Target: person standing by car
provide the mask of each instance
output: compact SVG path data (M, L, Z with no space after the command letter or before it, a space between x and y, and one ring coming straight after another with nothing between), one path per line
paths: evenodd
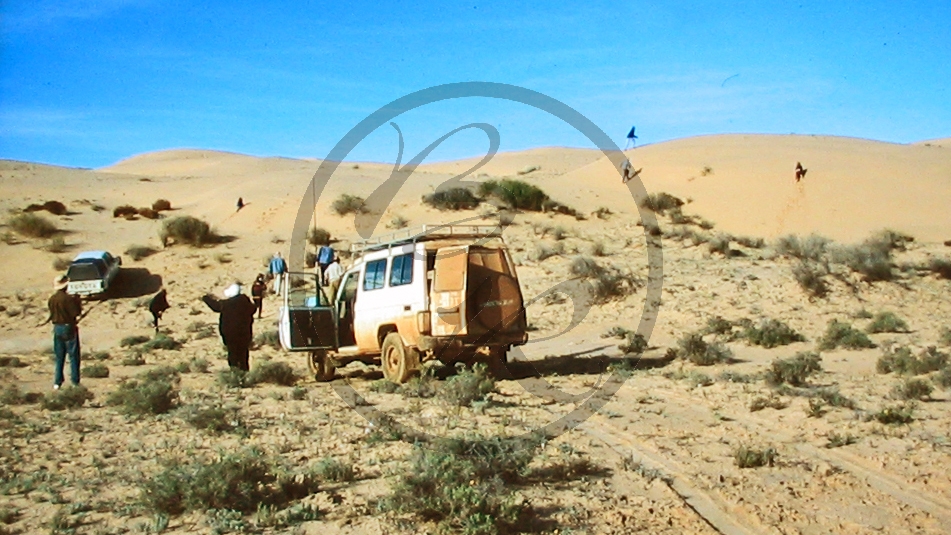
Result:
M335 254L334 254L330 263L323 272L324 285L331 287L327 296L332 303L334 301L340 281L344 273L344 269L339 262L339 257Z
M263 308L263 300L266 287L263 274L258 274L252 286L251 290L252 300L258 315L259 320L262 316Z
M71 295L67 293L69 278L64 275L56 278L53 284L55 291L48 301L48 306L50 314L50 321L53 325L53 347L55 359L54 370L54 390L59 389L64 381L64 367L66 354L69 353L71 381L74 386L78 386L80 382L80 345L78 329L78 323L82 313L82 306L79 296Z
M164 312L170 308L170 306L167 300L167 291L163 288L149 301L149 310L153 317L153 325L157 334L159 330L159 320L162 316Z
M275 294L280 294L281 290L281 280L282 276L287 270L286 264L279 251L275 253L269 265L269 274L273 277L274 281L273 290Z
M242 286L238 283L234 283L224 291L225 300L220 300L209 294L205 295L201 300L214 311L219 313L219 333L227 349L229 367L249 371L249 351L252 338L252 327L254 320L255 307L249 298L242 293Z

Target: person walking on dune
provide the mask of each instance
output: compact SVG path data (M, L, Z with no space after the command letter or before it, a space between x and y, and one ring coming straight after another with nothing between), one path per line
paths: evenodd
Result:
M78 328L78 323L82 315L82 306L79 296L67 294L67 288L69 279L65 275L55 278L53 285L55 291L48 301L49 320L53 325L53 346L55 362L54 367L54 390L58 390L64 381L64 367L66 355L69 354L71 382L74 386L78 386L80 382L80 344Z
M795 173L795 179L797 183L804 178L807 172L807 169L803 168L800 162L797 162Z
M214 311L219 313L219 332L223 342L227 349L229 367L249 371L249 351L252 338L252 328L254 320L255 307L249 298L242 293L242 286L238 283L234 283L224 291L225 300L220 300L209 294L203 296L202 301Z
M263 274L258 274L251 288L252 300L258 315L259 320L262 316L263 310L263 300L266 289L266 285Z
M167 300L167 291L163 288L154 296L152 298L149 303L149 310L153 317L153 325L157 334L159 330L159 321L165 311L169 309L170 306Z
M280 294L281 290L281 283L282 275L287 271L287 267L286 263L282 257L280 252L276 252L269 264L269 273L272 277L274 281L273 286L273 290L274 294Z
M245 205L245 204L242 197L239 197L236 204L237 208L236 212L241 210Z

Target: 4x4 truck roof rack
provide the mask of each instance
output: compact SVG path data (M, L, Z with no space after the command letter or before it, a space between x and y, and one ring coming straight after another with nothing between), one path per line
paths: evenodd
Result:
M384 249L403 244L450 238L467 238L476 239L498 237L502 236L502 226L470 225L449 225L425 225L411 229L405 229L355 242L349 247L352 254L361 254L365 252Z

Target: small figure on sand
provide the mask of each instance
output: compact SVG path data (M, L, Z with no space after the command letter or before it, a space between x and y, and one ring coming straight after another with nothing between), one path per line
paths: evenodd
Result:
M333 302L336 296L338 287L344 273L344 269L339 262L339 257L334 253L332 257L331 262L323 271L323 282L325 286L329 286L328 298Z
M324 245L319 248L317 256L317 265L319 266L321 278L323 276L327 268L331 263L335 256L334 250L329 246Z
M795 173L795 179L797 183L806 176L807 169L803 168L800 162L797 162Z
M159 321L165 311L169 309L170 306L167 300L167 291L163 288L154 296L152 298L149 303L149 310L153 317L153 325L157 334L159 330Z
M625 147L625 151L626 149L634 147L635 143L638 136L635 135L636 126L632 126L632 127L627 136L627 142Z
M69 280L67 276L63 275L55 279L53 284L54 294L48 299L49 320L53 325L54 379L53 389L58 390L64 382L64 366L67 353L70 361L70 377L73 385L78 386L80 382L80 344L78 328L79 321L83 318L81 302L79 296L67 294Z
M274 279L273 288L274 294L280 294L281 290L281 282L282 276L287 270L286 263L282 257L280 252L276 252L269 264L269 275Z
M258 274L251 288L252 300L255 306L259 320L262 316L263 310L263 299L266 289L266 285L263 274Z
M201 300L212 310L219 313L219 332L223 342L227 349L229 367L249 371L249 351L252 338L252 327L254 319L255 307L249 298L242 293L241 285L236 282L227 288L224 292L225 300L220 300L207 293Z
M635 170L632 165L629 159L625 159L621 166L622 178L622 183L626 183L639 175L643 168Z
M236 203L237 209L236 211L240 211L245 205L245 204L242 197L238 197L237 204Z

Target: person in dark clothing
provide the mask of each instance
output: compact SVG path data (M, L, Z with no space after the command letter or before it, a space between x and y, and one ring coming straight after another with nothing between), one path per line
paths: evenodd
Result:
M254 319L255 306L247 296L241 293L241 284L235 283L224 291L225 300L220 300L209 294L205 295L201 300L214 311L219 313L219 331L223 342L227 348L229 367L238 368L245 371L249 371L249 351L252 338L252 327Z
M262 316L263 310L263 299L266 289L266 285L263 274L259 274L255 280L251 289L252 298L259 320Z
M78 323L82 313L82 305L79 297L66 292L69 280L66 276L59 276L54 281L54 294L48 299L48 306L50 314L49 320L53 325L53 346L55 359L54 372L54 390L59 389L64 381L64 367L66 354L69 353L71 381L74 386L79 385L80 381L80 345L78 327Z
M165 311L170 308L170 306L167 300L167 291L163 288L149 301L149 310L153 317L153 323L156 334L159 329L159 320Z
M236 206L237 206L237 210L235 211L240 211L245 205L245 204L242 197L239 197Z

